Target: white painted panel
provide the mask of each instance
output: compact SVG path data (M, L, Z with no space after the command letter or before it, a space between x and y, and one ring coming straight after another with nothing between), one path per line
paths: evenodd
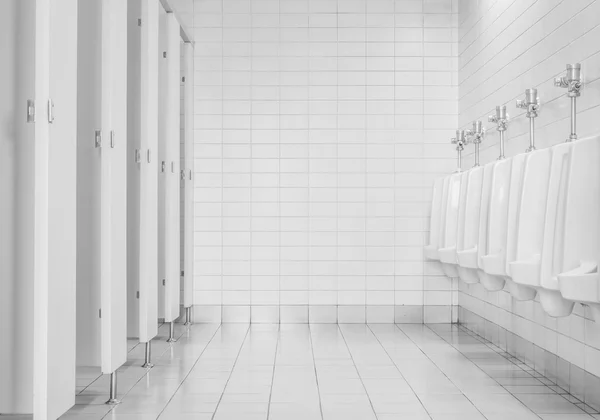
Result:
M140 342L147 342L157 334L158 325L157 320L157 246L158 242L157 221L157 187L158 174L156 170L158 122L158 0L130 0L128 15L128 95L128 134L128 235L128 337L139 337ZM135 161L135 150L140 150L139 163ZM141 18L141 26L137 23Z
M94 139L94 132L101 129L100 117L101 91L101 68L100 64L102 44L101 31L101 20L102 2L80 2L78 12L78 83L77 92L78 104L86 104L77 108L77 154L78 158L77 167L77 364L81 366L100 366L100 322L99 313L101 305L100 298L100 149L95 148Z
M140 286L140 342L147 342L157 335L158 329L157 317L158 289L158 175L156 164L158 152L158 58L159 5L158 0L143 0L142 5L142 54L141 58L142 68L147 69L142 74L141 81L143 86L141 100L143 105L141 117L142 151L145 151L146 159L142 159L142 174L141 207L145 212L140 216L142 229L140 233L140 241L143 245L143 253L144 257L141 261L140 274L142 280Z
M193 306L194 251L194 244L193 240L194 232L194 179L193 175L194 149L193 137L194 93L194 68L193 64L194 60L193 54L194 48L191 43L184 43L183 48L183 60L184 88L183 95L184 117L184 160L185 164L184 197L184 244L183 248L184 272L183 306L187 308Z
M167 172L163 168L163 162L166 170L167 149L167 134L166 130L167 126L167 121L165 117L167 110L166 98L167 86L166 82L167 78L167 61L163 54L166 52L166 17L167 15L161 7L159 11L159 31L158 72L158 156L157 164L158 176L158 221L157 225L158 231L158 276L157 280L158 284L158 318L165 318L165 293L166 269L166 254L167 250L166 241L166 230L167 226L166 222L166 176Z
M128 191L127 196L127 286L127 337L136 338L140 336L140 300L137 295L140 289L141 250L144 246L140 239L141 210L140 206L141 184L141 164L136 161L136 150L141 149L141 108L142 104L141 97L141 28L138 24L138 20L141 16L142 0L127 0L128 10L128 82L127 87L128 99L128 111L127 184Z
M34 418L38 420L53 420L59 417L75 404L76 326L76 201L77 133L77 0L54 0L50 2L49 39L49 94L54 106L49 129L47 176L41 175L43 184L47 182L48 194L48 272L46 285L36 284L36 293L45 289L45 296L39 296L45 302L34 307L36 322L43 327L36 331L34 342L36 353L35 369ZM48 310L41 310L44 305Z
M3 2L0 17L0 52L3 62L0 66L0 195L0 280L0 333L5 339L0 349L0 413L32 413L33 364L33 257L33 183L32 158L34 154L34 124L26 124L26 100L36 98L35 83L35 34L36 2L32 0L11 0Z
M165 197L166 207L166 214L165 219L167 224L166 235L167 250L166 255L165 322L171 322L178 318L180 313L180 274L181 270L180 235L180 130L180 77L181 73L180 28L174 13L168 13L166 17L166 50L167 54L166 89L166 112L161 114L166 121L165 125L166 143L166 160L167 164Z
M127 4L121 0L104 0L109 7L107 20L103 22L103 37L108 34L107 44L106 59L102 64L107 73L107 89L102 89L107 95L108 109L106 133L111 133L113 137L108 136L102 147L102 151L108 159L107 172L102 179L102 192L107 194L106 201L103 196L102 205L106 212L105 224L102 224L103 241L106 245L106 253L102 257L102 305L103 311L102 324L102 372L106 374L114 371L127 360L127 332L125 319L127 315L126 264L127 260L126 233L127 176L126 167L127 125L127 45L125 41L127 34ZM102 166L106 163L103 158Z

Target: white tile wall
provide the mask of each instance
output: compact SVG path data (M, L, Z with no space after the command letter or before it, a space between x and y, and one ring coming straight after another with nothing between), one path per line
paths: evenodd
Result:
M371 322L451 321L451 304L457 300L450 281L442 277L438 267L422 260L422 245L427 230L432 179L454 168L454 151L446 142L457 125L457 3L451 0L193 0L193 21L195 41L195 203L195 299L197 320L243 322Z
M514 107L515 99L523 97L526 88L537 86L542 103L541 115L536 120L538 149L565 141L569 133L569 102L564 90L553 87L553 77L563 75L566 63L581 62L586 84L578 105L578 132L581 137L598 133L600 129L599 107L600 103L600 32L600 2L592 0L532 0L506 1L486 0L482 1L460 0L459 5L459 124L466 127L475 119L486 119L496 105L507 104L512 118L507 135L507 157L523 152L528 144L528 120ZM461 283L459 294L459 305L546 350L595 375L600 376L600 328L578 304L574 314L566 318L554 319L545 314L538 302L515 302L507 292L487 292L479 285L468 287ZM498 135L488 123L490 129L484 143L482 154L482 164L498 157ZM471 155L466 163L473 164Z

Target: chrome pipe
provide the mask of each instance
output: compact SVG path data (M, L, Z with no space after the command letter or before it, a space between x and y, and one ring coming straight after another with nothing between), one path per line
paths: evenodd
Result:
M533 88L526 90L525 95L525 100L516 100L516 108L526 109L526 117L530 119L530 144L528 149L526 149L526 152L530 152L536 149L535 146L535 125L534 121L538 116L539 111L540 107L540 102L539 98L537 94L537 89Z
M498 158L499 161L505 159L505 132L507 128L509 120L509 116L507 113L507 109L505 105L502 106L496 106L496 114L488 116L488 121L491 122L496 123L499 134L500 144L500 155Z
M115 371L110 374L110 377L109 399L105 404L110 405L116 405L121 403L121 401L117 399L117 372Z
M583 82L580 63L574 64L567 64L565 76L555 78L554 83L555 87L566 88L567 90L567 95L571 101L571 132L568 139L565 141L569 142L577 139L576 128L576 109L577 111L576 99L581 95L581 91L583 87Z
M167 340L168 343L173 343L177 342L177 339L175 339L174 334L174 321L171 321L170 324L170 328L169 337Z
M155 365L151 363L151 340L149 340L149 341L145 343L145 361L142 367L148 369L152 368Z

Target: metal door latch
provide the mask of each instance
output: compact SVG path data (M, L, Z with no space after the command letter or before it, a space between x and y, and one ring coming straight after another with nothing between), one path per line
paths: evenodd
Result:
M102 134L101 130L96 130L95 133L95 146L96 148L100 148L102 144Z
M35 121L35 102L32 100L27 100L27 112L26 121L29 123L34 123Z

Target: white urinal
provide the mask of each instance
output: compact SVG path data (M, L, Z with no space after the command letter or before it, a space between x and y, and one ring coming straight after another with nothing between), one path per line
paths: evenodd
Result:
M551 160L548 183L548 190L544 214L544 226L542 236L541 254L534 253L528 258L514 262L511 266L511 273L516 283L529 285L536 287L539 283L538 294L542 308L553 317L568 316L572 311L574 303L563 298L560 292L558 282L558 274L564 271L563 266L564 233L563 235L566 198L566 189L570 172L571 150L574 143L563 143L551 148Z
M438 251L439 247L439 239L441 231L443 209L443 205L442 203L446 184L447 187L447 181L450 177L444 177L436 180L434 184L432 198L432 202L430 219L429 238L427 245L424 248L424 253L425 257L431 260L439 260L439 255Z
M485 167L476 167L467 172L466 188L465 195L461 200L461 204L459 208L459 227L457 245L457 251L458 269L459 277L466 283L473 284L479 282L478 268L478 248L480 217L480 213L482 198L482 189L484 178Z
M561 186L564 191L564 201L559 202L557 218L557 230L563 234L563 238L559 242L563 245L562 252L558 255L554 255L557 264L559 289L563 297L573 302L580 302L590 307L596 321L600 321L600 275L599 271L600 257L600 137L595 137L574 142L571 150L570 169Z
M456 246L458 223L458 213L460 197L461 181L463 173L457 172L450 176L447 189L447 197L445 213L445 224L441 238L439 251L439 257L443 272L449 277L454 278L458 277L456 254Z
M489 254L482 257L482 262L484 270L488 275L495 276L499 289L502 278L505 282L506 288L519 300L532 299L535 295L535 289L532 296L522 296L523 290L515 287L510 277L509 262L515 260L518 222L517 213L520 205L524 171L527 158L525 153L512 158L509 165L501 165L494 179L495 183L492 190L496 195L495 204L501 211L492 222L490 244ZM508 187L505 186L508 177ZM497 225L498 231L494 232ZM506 220L503 219L506 214Z
M509 291L517 300L532 300L541 286L539 266L542 249L546 206L552 153L552 149L543 149L526 154L523 170L523 178L518 207L511 207L509 218L509 225L515 218L516 228L516 238L509 247L508 256L509 273L511 281L508 286Z
M485 288L490 291L498 291L504 288L506 277L503 267L505 259L507 238L508 220L508 207L510 188L512 159L507 159L496 162L492 177L487 225L487 246L482 252L480 259L482 271L480 271L480 281Z

